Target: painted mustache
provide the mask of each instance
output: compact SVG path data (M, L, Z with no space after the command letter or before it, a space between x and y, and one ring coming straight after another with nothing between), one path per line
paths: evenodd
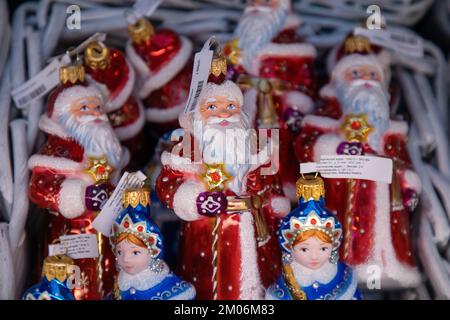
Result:
M109 121L108 117L105 115L98 116L86 115L88 116L83 116L78 118L78 121L83 124L96 121L107 122Z

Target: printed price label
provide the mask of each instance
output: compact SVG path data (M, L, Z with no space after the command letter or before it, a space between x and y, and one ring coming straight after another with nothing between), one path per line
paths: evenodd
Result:
M31 102L44 96L59 84L59 71L61 67L69 64L71 60L70 57L77 54L86 48L92 41L104 41L107 35L103 33L97 33L84 41L69 53L54 57L50 63L46 67L33 77L18 87L11 91L12 97L17 107L24 110Z
M371 43L390 49L399 53L417 58L422 58L424 55L424 48L423 39L418 36L399 31L395 31L391 30L389 31L381 29L371 30L360 27L354 28L354 34L367 37Z
M363 156L357 156L338 155L334 156L322 156L319 163L310 162L308 163L302 163L300 166L300 172L304 174L314 172L319 172L323 177L328 178L362 179L386 183L388 184L392 183L393 164L392 159L379 157Z
M123 207L123 193L126 189L139 188L143 186L145 181L147 177L142 173L142 172L138 171L134 173L125 172L121 178L117 186L112 194L105 204L96 218L93 222L93 227L100 232L106 236L111 236L111 229L114 221L117 217Z
M99 256L97 235L93 234L79 234L75 235L67 235L59 237L60 243L54 244L49 245L49 255L56 255L65 254L73 259L96 258Z
M210 37L205 43L201 51L195 54L194 63L191 82L189 95L186 106L185 105L184 113L188 113L194 110L203 91L204 87L208 80L209 75L213 56L213 52L210 48L213 41L214 41L214 37Z

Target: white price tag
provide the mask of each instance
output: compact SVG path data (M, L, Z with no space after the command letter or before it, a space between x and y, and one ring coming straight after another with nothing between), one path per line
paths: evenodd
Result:
M59 84L59 72L60 68L70 63L70 56L76 55L87 47L92 41L104 41L106 38L106 34L102 33L96 33L83 42L74 49L70 51L70 55L66 53L62 55L54 57L50 63L46 67L33 77L18 87L11 91L12 97L17 107L21 109L26 108L31 102L44 96Z
M67 235L59 237L60 243L54 244L49 245L49 256L56 255L65 254L73 259L96 258L99 256L97 234L78 234L76 235Z
M300 167L300 172L304 174L314 172L319 172L325 178L361 179L381 182L389 184L392 182L393 166L392 159L379 157L365 156L358 156L336 155L334 156L321 156L319 163L302 163Z
M162 0L137 0L133 6L132 10L126 13L126 19L129 24L134 24L138 21L137 20L143 17L149 17L155 12L158 7L162 2Z
M389 31L381 29L371 30L365 28L359 27L354 28L354 35L358 35L366 37L370 40L371 43L390 49L399 53L417 58L422 58L424 55L424 47L423 40L421 37L403 32L397 31Z
M96 218L93 222L93 227L104 235L109 236L111 235L111 229L114 222L120 212L123 208L123 193L126 189L139 188L143 186L145 181L147 177L142 173L142 172L138 171L134 173L125 172L121 178L117 186L112 194L102 208L100 212Z
M210 37L205 43L201 51L195 54L192 76L190 87L190 91L186 106L185 105L184 113L187 113L195 109L196 106L204 88L208 80L209 75L213 56L213 52L210 48L214 37Z

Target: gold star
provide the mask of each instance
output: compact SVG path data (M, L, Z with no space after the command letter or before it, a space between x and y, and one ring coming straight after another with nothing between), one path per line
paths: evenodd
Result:
M223 190L227 181L231 179L231 176L227 174L223 164L206 164L206 170L204 174L202 176L207 184L210 191L219 190Z
M360 114L356 115L354 114L350 114L345 116L344 121L340 128L341 132L345 137L347 141L351 141L366 142L368 134L373 131L373 127L368 123L367 116L366 114Z
M96 184L102 182L106 182L109 178L110 174L113 170L112 166L109 165L106 158L104 157L102 158L89 158L89 169L86 170L86 172L92 175Z

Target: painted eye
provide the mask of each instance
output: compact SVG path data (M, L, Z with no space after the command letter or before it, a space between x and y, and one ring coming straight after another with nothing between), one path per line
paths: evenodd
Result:
M218 108L214 105L210 105L210 107L209 105L207 109L213 111L217 109Z
M117 253L117 255L121 256L122 255L122 251L120 250L118 250Z
M359 70L355 69L352 71L352 77L355 78L360 78L360 74Z
M320 249L324 252L325 252L329 249L327 247L323 247Z
M305 253L306 252L309 250L306 248L301 248L300 250Z
M372 79L373 80L377 80L378 76L377 78L377 73L373 71L370 73L371 80Z
M137 250L133 251L133 255L136 256L140 255L141 252L139 251L135 251Z
M79 109L82 111L87 111L90 109L85 105L84 105Z
M229 104L227 107L228 110L235 110L236 108L237 107L233 104Z
M100 111L101 109L101 108L98 104L95 108L96 111Z

